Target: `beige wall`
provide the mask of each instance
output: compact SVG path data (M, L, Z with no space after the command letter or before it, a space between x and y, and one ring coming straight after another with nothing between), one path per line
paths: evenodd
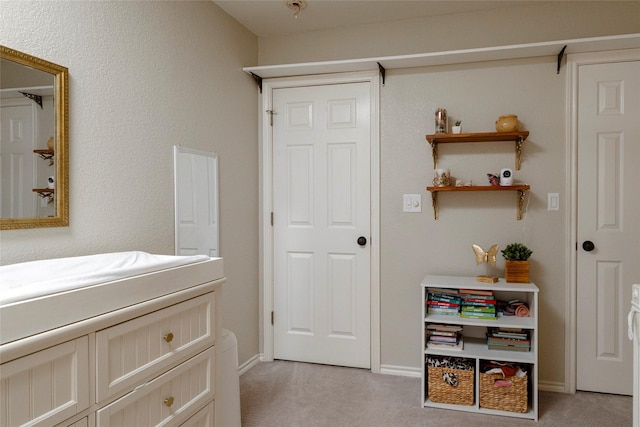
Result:
M540 287L540 381L554 387L564 385L565 339L564 335L565 283L567 263L564 245L568 231L565 224L568 195L566 184L566 68L556 75L556 60L552 57L387 71L386 84L381 90L381 363L386 365L420 368L420 282L425 274L484 275L484 267L476 266L471 245L475 243L485 248L497 242L501 248L514 241L523 242L533 249L532 280ZM494 46L640 32L640 4L636 2L542 2L537 5L470 14L313 32L298 35L260 38L260 65L355 58ZM430 195L425 188L432 180L432 157L424 135L434 131L434 110L439 107L447 108L451 117L463 120L463 132L494 131L494 120L501 114L518 114L530 136L524 147L522 170L515 173L515 178L532 186L523 221L516 221L516 195L509 193L482 193L442 194L440 198L440 219L434 222ZM486 175L514 165L513 143L442 146L440 165L451 169L453 176L479 184L487 183ZM421 193L424 211L419 214L402 213L402 193ZM547 193L560 193L560 211L547 211ZM498 272L502 274L505 260L499 255Z
M451 15L378 24L337 28L329 31L313 31L306 33L287 34L260 38L259 65L264 65L346 59L433 52L482 47L633 33L640 32L640 1L591 1L587 0L561 1L553 0L526 6L518 6L465 14Z
M196 149L216 152L220 157L220 205L221 247L228 283L225 289L224 326L236 332L239 343L239 358L241 363L258 353L258 235L257 89L253 80L241 71L241 67L257 63L258 39L211 2L31 2L3 0L0 9L0 44L69 67L70 78L70 227L60 228L7 231L1 232L0 263L5 264L38 259L127 250L140 250L170 255L174 252L172 146L177 144Z

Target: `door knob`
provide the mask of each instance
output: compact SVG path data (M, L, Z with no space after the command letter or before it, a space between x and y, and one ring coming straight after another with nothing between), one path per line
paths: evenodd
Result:
M587 240L583 242L582 247L585 251L590 252L594 250L595 248L595 246L593 242Z
M367 242L367 240L364 236L360 236L357 240L358 245L363 246L365 246Z

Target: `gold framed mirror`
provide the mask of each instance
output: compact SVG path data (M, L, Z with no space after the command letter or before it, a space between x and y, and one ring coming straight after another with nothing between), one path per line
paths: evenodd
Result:
M68 93L68 69L64 67L4 46L0 45L0 117L2 121L0 141L1 145L0 214L0 230L69 226Z

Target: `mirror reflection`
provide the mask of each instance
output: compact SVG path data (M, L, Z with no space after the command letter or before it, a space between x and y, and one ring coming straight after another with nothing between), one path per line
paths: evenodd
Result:
M0 45L0 224L2 229L60 226L68 225L68 181L67 128L68 118L67 85L68 74L66 68L5 47Z

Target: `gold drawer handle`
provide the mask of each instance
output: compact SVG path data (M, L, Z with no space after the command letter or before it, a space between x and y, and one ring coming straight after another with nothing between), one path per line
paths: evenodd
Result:
M171 343L174 337L173 333L169 333L163 336L163 338L167 343Z
M174 402L174 398L171 396L167 398L162 402L168 407L170 407L172 406Z

